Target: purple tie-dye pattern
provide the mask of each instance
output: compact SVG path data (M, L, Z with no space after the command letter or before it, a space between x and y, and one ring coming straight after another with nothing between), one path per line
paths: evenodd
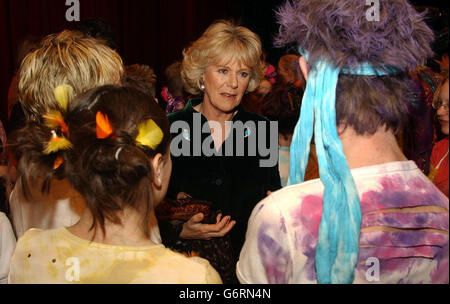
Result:
M387 284L421 284L440 283L444 283L445 279L439 280L433 280L429 273L431 273L429 265L431 259L421 258L416 258L401 258L384 260L380 261L380 283ZM368 270L368 266L364 264L358 263L357 270L360 277L364 278ZM428 274L423 272L424 266L428 270ZM368 283L363 281L360 283Z
M281 219L281 226L280 230L285 234L287 233L287 229L286 224L284 217L282 218Z
M361 208L364 215L362 228L383 226L401 229L412 229L407 231L389 232L380 231L369 233L361 233L360 245L371 245L376 247L366 248L361 248L358 267L367 270L367 266L361 266L360 263L371 257L377 257L382 261L381 270L386 272L385 276L394 278L396 273L408 272L425 263L420 259L436 260L439 266L430 276L431 282L439 282L448 281L448 234L426 231L418 231L413 229L434 229L448 232L449 224L449 213L388 213L366 214L375 211L398 208L409 208L421 206L436 206L448 209L448 203L436 189L433 184L419 177L405 178L399 174L380 179L381 189L367 191L361 195ZM315 251L317 243L318 231L322 213L322 196L316 195L310 195L300 198L300 205L290 214L292 227L295 228L295 249L301 251L307 259L301 272L305 272L308 281L316 281L315 262ZM395 283L409 283L410 280L399 278Z
M447 241L447 243L442 249L435 257L435 260L437 260L438 264L434 271L431 274L431 282L434 283L440 283L449 284L449 244Z
M406 229L422 229L427 228L448 231L449 227L449 215L445 213L378 213L376 214L364 215L363 220L362 228L377 226L384 226L393 228Z
M442 247L432 246L421 246L417 247L374 247L360 248L359 259L360 264L364 262L369 258L376 257L379 261L383 260L401 258L421 257L426 258L433 259L436 255L442 251Z
M276 234L280 230L268 225L262 225L258 232L258 249L259 255L264 266L267 277L270 284L286 284L288 283L286 279L292 274L292 261L288 252L270 235L274 233Z
M363 215L362 228L377 227L386 227L400 229L393 231L362 232L360 239L361 245L357 270L358 282L365 283L365 275L368 268L364 261L375 256L380 262L381 283L398 284L423 283L448 283L449 273L449 257L448 246L449 214L434 212L413 212L403 213L392 210L384 212L381 210L409 208L424 206L436 206L449 210L448 199L439 193L432 183L416 169L411 169L405 166L399 174L382 175L384 169L379 172L380 176L362 181L370 186L370 190L361 194L361 208ZM293 273L304 282L316 282L315 255L319 227L322 215L322 192L319 191L308 195L300 194L296 199L296 206L278 220L273 219L262 223L258 229L258 251L269 283L288 283ZM292 232L294 252L289 252L287 233ZM260 205L255 214L260 213L264 206Z
M419 262L414 258L427 258L431 260L435 260L439 263L448 265L448 243L449 213L420 212L422 213L384 213L364 215L362 227L385 226L392 228L411 230L389 232L385 231L380 231L368 233L361 233L360 240L360 245L368 245L377 246L373 248L361 248L359 260L371 257L375 257L381 260L402 258L411 261L410 269ZM394 208L408 208L422 206L436 206L448 209L448 203L429 181L418 177L407 179L398 174L390 177L381 179L380 183L382 187L382 191L368 191L362 195L361 206L363 214L375 211ZM383 261L384 271L394 273L403 271L406 264ZM448 281L448 268L443 272L436 269L434 277L443 278ZM442 233L430 231L418 231L413 229L436 229L448 233ZM432 279L433 275L429 273L432 282L443 282L438 279Z
M400 175L395 175L383 178L379 181L383 189L376 191L369 191L363 194L361 198L361 210L363 215L371 212L385 209L414 207L421 206L436 206L444 208L448 210L449 206L448 199L446 202L440 193L436 191L435 187L430 181L425 181L419 177L407 179Z
M322 201L322 196L309 195L301 199L301 203L299 208L297 208L291 213L292 223L294 227L302 226L302 233L296 234L295 243L300 245L300 249L306 258L306 262L303 271L310 282L316 280L315 256L318 237L318 233L323 210Z
M360 240L360 246L365 245L379 246L386 247L403 247L426 246L438 246L443 247L448 241L448 236L447 234L424 231L411 230L409 231L403 231L393 232L379 231L367 233L361 233Z
M254 216L256 217L261 211L264 207L264 204L261 204L257 210Z

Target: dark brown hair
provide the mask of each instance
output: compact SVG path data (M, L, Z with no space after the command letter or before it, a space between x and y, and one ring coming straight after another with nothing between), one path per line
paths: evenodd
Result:
M155 98L156 94L156 89L157 77L153 69L146 65L133 64L135 65L125 66L125 72L121 81L123 86L136 88L147 94L153 98Z
M337 126L345 128L351 126L358 135L373 135L380 127L384 127L388 130L392 130L394 134L398 135L404 130L408 123L409 105L419 102L415 99L419 92L414 92L415 87L411 79L405 72L399 75L382 77L372 76L340 75L337 87L336 98L336 118Z
M42 191L49 191L49 184L52 178L67 178L73 187L84 197L87 206L93 215L94 221L91 228L96 228L97 222L104 232L105 219L120 225L120 220L116 214L127 206L146 214L143 224L148 235L147 219L152 207L151 197L152 167L149 160L159 153L165 157L169 157L170 136L168 119L162 109L149 96L134 88L111 86L105 86L86 92L73 100L64 116L70 131L69 139L73 145L73 149L47 155L43 153L45 143L49 141L52 130L46 126L35 122L28 123L26 127L16 133L13 140L13 149L18 162L19 175L25 181L24 194L26 194L27 181L43 180ZM164 135L161 143L154 149L137 145L135 140L138 134L138 125L151 118L160 128ZM96 131L96 115L98 111L106 114L113 129L113 134L105 139L98 139ZM58 169L53 171L53 163L57 156L63 157L65 163Z
M279 33L275 40L276 46L301 46L308 54L308 63L313 67L318 60L325 59L337 67L351 70L363 63L368 63L381 70L386 70L387 67L394 68L405 73L384 77L340 75L337 88L336 105L337 124L345 127L352 126L358 134L373 134L379 127L385 126L397 133L406 124L408 103L416 92L410 92L414 86L406 73L425 63L427 59L433 55L431 44L434 39L433 31L426 25L424 13L418 13L407 0L398 0L380 1L380 21L370 21L367 17L368 7L365 1L357 0L316 0L312 1L304 0L288 1L277 10L277 19L280 26Z
M183 81L181 75L182 63L180 62L175 62L166 68L164 74L166 78L167 82L167 86L170 93L175 97L185 97L183 96L184 90L184 86Z

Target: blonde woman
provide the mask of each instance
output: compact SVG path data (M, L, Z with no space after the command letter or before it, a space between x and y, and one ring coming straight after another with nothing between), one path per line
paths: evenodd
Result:
M255 204L269 192L280 188L280 179L278 173L278 141L277 129L262 117L243 110L240 104L245 94L256 89L264 75L260 37L246 28L235 25L227 21L218 21L209 27L201 37L185 50L182 65L182 75L186 90L190 93L201 97L189 100L184 110L168 115L171 122L173 167L173 172L168 194L170 198L190 197L210 201L215 217L212 224L207 224L206 214L199 213L183 224L164 227L161 232L163 240L170 245L174 245L180 239L212 240L226 236L231 238L232 252L230 260L216 259L211 256L205 256L220 273L225 284L237 281L235 277L235 263L244 240L248 219ZM266 150L259 148L265 145Z

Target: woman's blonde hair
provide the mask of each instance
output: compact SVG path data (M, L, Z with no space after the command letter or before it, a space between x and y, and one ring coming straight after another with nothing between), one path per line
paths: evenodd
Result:
M235 25L231 21L219 20L210 26L199 39L192 44L189 48L183 51L184 56L181 73L186 91L195 95L202 93L201 87L202 76L209 65L214 64L221 64L226 60L236 59L238 63L247 65L251 70L250 80L247 92L252 92L257 88L264 75L264 63L262 59L262 47L260 39L257 34L244 27Z
M30 118L37 118L44 114L50 106L54 108L57 104L53 92L56 87L63 84L69 84L73 89L71 98L92 88L103 85L119 83L124 69L121 57L101 40L85 36L80 32L66 30L60 33L47 36L41 43L39 48L27 55L21 65L19 73L19 98L26 115Z

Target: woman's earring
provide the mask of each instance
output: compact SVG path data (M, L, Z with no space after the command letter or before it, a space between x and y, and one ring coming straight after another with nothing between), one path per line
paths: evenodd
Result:
M198 82L200 90L203 91L205 91L206 88L204 82L204 76L202 75Z

